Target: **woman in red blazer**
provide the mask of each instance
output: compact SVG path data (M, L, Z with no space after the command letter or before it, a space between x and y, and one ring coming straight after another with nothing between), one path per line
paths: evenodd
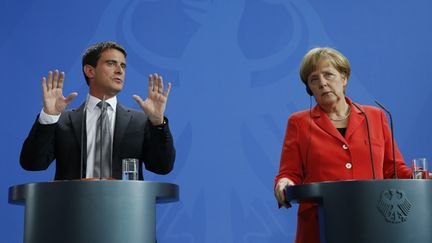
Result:
M288 206L285 197L285 188L292 185L326 181L355 180L365 180L373 178L369 148L368 134L364 115L344 93L350 74L350 65L346 57L336 50L329 48L314 48L305 55L300 70L300 76L305 85L309 94L314 96L317 104L313 109L295 113L289 118L281 155L279 172L275 179L275 194L280 206ZM374 107L359 105L368 115L376 179L392 178L394 169L391 145L391 136L386 117L382 110ZM319 228L317 208L315 204L303 203L299 206L296 243L319 243ZM407 167L397 146L395 146L395 150L398 178L411 178L411 169Z

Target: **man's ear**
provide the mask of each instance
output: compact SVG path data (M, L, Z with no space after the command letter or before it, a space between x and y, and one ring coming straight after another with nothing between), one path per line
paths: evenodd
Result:
M85 74L88 78L88 79L92 79L94 76L95 68L92 66L88 64L86 64L83 68L83 70Z

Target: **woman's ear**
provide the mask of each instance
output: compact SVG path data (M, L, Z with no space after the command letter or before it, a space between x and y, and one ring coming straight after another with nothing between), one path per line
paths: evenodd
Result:
M344 73L341 74L342 78L342 82L344 87L346 87L347 83L347 75Z

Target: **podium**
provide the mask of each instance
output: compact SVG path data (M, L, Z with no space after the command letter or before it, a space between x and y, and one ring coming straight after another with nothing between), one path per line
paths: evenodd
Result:
M286 188L286 195L288 200L296 202L313 202L318 204L319 214L321 243L403 243L432 242L432 180L424 180L390 179L388 180L346 181L304 184Z
M65 181L27 184L14 186L9 188L9 204L25 205L24 243L52 243L56 242L69 243L95 243L99 242L108 243L126 242L131 243L154 243L156 238L156 203L164 203L178 201L179 193L178 186L174 184L144 181L130 181L100 180L96 181Z

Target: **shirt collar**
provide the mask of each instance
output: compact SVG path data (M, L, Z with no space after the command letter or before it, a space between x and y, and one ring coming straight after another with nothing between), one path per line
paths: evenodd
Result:
M88 96L87 107L88 110L93 111L98 103L101 101L100 99L93 96L89 94ZM105 101L110 104L111 109L113 109L114 113L116 110L117 100L116 96L113 97L106 100Z

